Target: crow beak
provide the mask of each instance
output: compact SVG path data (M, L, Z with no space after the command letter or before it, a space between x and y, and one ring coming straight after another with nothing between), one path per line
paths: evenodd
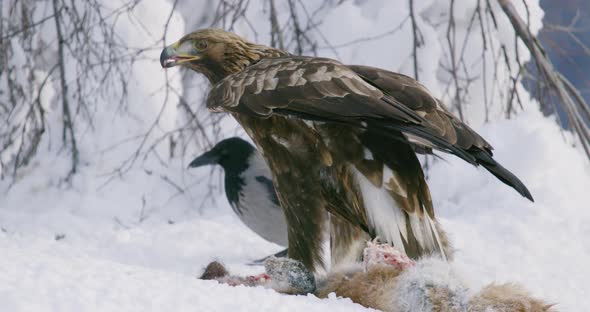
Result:
M186 41L181 44L177 42L165 48L162 52L160 56L160 63L163 68L169 68L186 62L198 60L201 58L195 50L191 46L190 42Z
M219 159L218 155L217 155L211 151L209 151L196 158L189 164L189 168L194 168L206 165L210 165L217 164L219 160Z

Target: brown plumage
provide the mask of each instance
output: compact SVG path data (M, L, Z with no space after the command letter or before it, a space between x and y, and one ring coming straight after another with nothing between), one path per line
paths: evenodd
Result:
M224 30L206 29L191 33L162 51L161 62L164 67L183 65L208 77L212 85L206 105L211 111L231 113L261 150L273 174L274 183L289 226L289 256L301 261L312 270L323 264L320 238L324 230L326 210L338 218L338 232L347 234L331 238L333 247L344 248L352 243L358 230L393 244L415 258L425 254L436 253L449 256L445 236L437 227L430 193L414 150L429 152L435 149L454 154L474 165L482 165L501 180L532 200L530 193L516 177L492 159L491 146L479 135L448 112L441 103L416 81L403 75L372 67L344 65L332 59L289 55L279 50L252 43ZM346 254L333 249L332 255Z

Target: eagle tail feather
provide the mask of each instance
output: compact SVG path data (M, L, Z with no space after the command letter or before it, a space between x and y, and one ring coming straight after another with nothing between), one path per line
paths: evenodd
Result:
M408 245L407 252L408 256L415 258L438 254L442 259L447 260L448 258L446 254L442 238L438 233L438 229L433 219L427 214L420 216L413 214L408 214L409 221L408 225L413 236L410 241L403 241L408 244L414 243L418 245L421 251L417 255L415 249Z
M410 223L411 230L417 242L419 242L422 249L426 246L433 246L434 244L433 237L430 233L430 229L424 221L425 216L420 216L416 214L408 214L408 216Z
M445 249L443 245L442 240L438 232L436 225L435 225L433 220L427 215L424 217L426 217L428 221L430 226L429 227L433 236L434 236L434 240L436 244L436 248L437 248L439 253L444 260L448 260L448 258L446 254Z
M519 194L533 202L535 202L530 192L521 180L493 159L489 151L481 149L473 149L466 150L454 145L422 128L402 126L395 124L378 123L378 129L387 130L387 129L401 131L406 137L410 134L424 139L431 142L433 148L452 154L476 166L481 165L502 182L516 190Z

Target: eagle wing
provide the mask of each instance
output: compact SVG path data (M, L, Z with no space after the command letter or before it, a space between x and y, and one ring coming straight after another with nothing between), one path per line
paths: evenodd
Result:
M417 146L428 149L435 149L453 154L476 166L481 165L503 182L512 187L522 195L532 201L532 196L526 187L517 177L494 160L491 145L468 126L454 116L418 82L410 77L380 69L364 66L346 66L334 60L322 58L293 56L263 59L240 72L226 77L212 88L207 100L207 107L214 111L227 111L248 114L263 118L267 118L274 114L300 117L308 120L338 123L361 127L397 140L404 139ZM404 138L399 137L400 132Z
M228 76L213 86L207 100L207 107L214 111L227 111L263 119L276 120L276 116L304 120L309 132L322 138L318 152L328 150L333 160L327 161L328 173L323 183L337 187L324 187L327 200L325 209L367 232L373 237L379 236L415 257L434 252L446 253L446 239L436 224L431 198L421 167L412 145L420 146L421 150L436 149L454 154L472 164L481 165L525 196L530 197L528 190L516 177L493 160L491 146L480 136L451 114L416 81L408 77L369 67L347 66L330 59L303 57L265 58L238 73ZM299 145L289 153L301 153ZM350 198L354 192L360 193L360 197ZM279 129L269 129L278 135ZM330 165L332 161L338 166Z

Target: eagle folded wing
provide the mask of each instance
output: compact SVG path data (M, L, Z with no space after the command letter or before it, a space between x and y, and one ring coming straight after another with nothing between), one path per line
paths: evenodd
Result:
M252 114L258 117L268 117L275 113L283 115L294 115L312 120L339 122L367 127L369 122L374 127L401 131L411 142L453 153L471 163L475 163L475 158L465 151L474 148L490 152L491 148L487 142L464 124L451 115L415 80L398 74L363 66L346 66L336 61L328 59L304 57L289 57L264 59L239 73L227 77L212 88L206 106L215 111L231 111Z
M408 127L403 133L411 142L427 147L448 151L475 165L481 165L504 183L512 187L523 196L532 201L532 196L524 184L513 174L494 160L492 151L493 147L471 128L449 112L440 101L431 95L424 86L415 80L405 75L367 66L348 66L369 83L384 91L388 95L393 97L401 104L409 107L425 119L424 127ZM436 144L431 147L432 142Z
M383 92L367 83L352 70L336 61L328 59L301 57L264 59L240 72L229 76L218 83L211 89L206 106L213 111L229 111L252 114L261 117L268 117L278 111L282 114L306 115L309 119L347 122L354 120L358 121L369 118L392 119L401 122L420 122L421 118L407 108L389 105L381 100Z
M295 116L314 121L325 121L346 124L370 129L396 138L400 132L411 143L422 147L438 149L455 155L474 165L482 165L503 182L511 186L524 196L532 200L530 193L519 179L492 158L492 146L474 131L447 111L441 103L416 81L409 77L383 70L364 66L347 66L330 59L295 56L263 59L240 72L226 77L211 89L206 106L213 111L228 111L248 114L263 118L276 114L287 116Z

